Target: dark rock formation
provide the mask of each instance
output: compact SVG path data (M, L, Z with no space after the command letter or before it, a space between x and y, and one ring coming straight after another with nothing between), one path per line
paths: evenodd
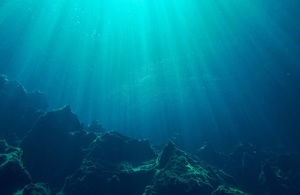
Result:
M97 133L101 133L105 132L105 130L102 126L102 125L99 120L94 120L86 127L86 131L91 132Z
M26 109L28 98L27 92L24 88L20 83L16 81L9 81L5 75L0 75L0 113L2 118L9 119L16 119L20 118L25 111Z
M7 139L14 144L25 135L20 144L20 148L9 146L4 139L0 139L0 194L33 195L46 195L58 193L62 195L92 195L96 194L111 195L125 194L164 195L192 195L196 194L223 195L244 195L244 191L254 194L287 194L296 195L300 194L300 154L279 154L273 151L268 153L250 144L239 144L231 154L224 154L215 150L211 144L207 143L198 150L196 157L179 149L170 141L158 155L152 148L148 140L139 140L128 137L114 131L106 132L97 120L86 128L86 132L75 114L71 112L70 105L55 111L44 113L49 105L44 94L38 91L28 94L22 85L15 81L9 81L4 75L0 75L0 137Z
M24 87L20 83L16 81L9 81L5 75L0 75L0 136L4 137L9 144L17 145L16 143L31 129L40 116L42 116L46 110L48 106L48 102L46 96L42 93L38 91L33 92L28 94Z
M7 79L5 75L0 75L0 127L1 125L0 132L0 136L5 138L10 144L16 140L16 136L23 133L23 130L20 125L22 118L26 110L27 103L28 99L28 96L26 91L22 85L16 81L11 81Z
M259 186L259 177L261 172L262 162L266 159L262 151L256 148L250 144L239 144L233 152L227 155L216 151L211 144L206 143L198 150L197 155L199 158L209 163L222 169L227 173L233 176L238 186L242 189L249 192L256 193L260 193L261 188Z
M96 137L94 134L89 134L83 131L77 116L71 112L70 106L66 106L60 110L49 112L41 117L31 131L25 136L20 145L20 146L24 151L23 160L24 164L30 172L32 177L35 182L48 182L52 188L59 188L63 185L65 177L73 173L78 168L79 168L85 154L85 150L89 145Z
M156 157L156 154L150 146L149 140L139 140L130 138L123 135L119 133L114 131L110 131L105 133L98 137L98 139L91 145L92 149L88 156L88 159L95 160L99 160L104 161L108 163L116 163L125 161L130 162L134 164L150 160Z
M38 183L34 184L30 184L25 186L22 190L15 194L16 195L51 195L51 192L48 184L42 183Z
M137 194L142 194L145 188L151 181L153 177L154 173L154 169L152 169L147 166L139 166L133 167L129 162L125 162L116 164L107 164L102 162L96 161L84 161L80 169L71 176L67 178L64 186L60 194L69 195L79 195L83 194L88 195L98 194L109 195L122 194L126 195Z
M163 195L186 194L190 195L203 194L221 194L227 192L231 194L246 194L235 188L233 178L221 171L199 160L176 148L174 144L170 142L163 150L157 159L154 152L151 148L148 142L143 142L129 138L115 132L108 132L98 137L91 146L91 151L83 162L80 169L66 179L65 184L60 193L66 195L70 194L75 195L85 194L90 195L100 193L104 195L115 195L119 194L126 195L136 194L153 195ZM132 148L142 148L141 152ZM142 150L147 153L142 155ZM140 154L141 156L135 155Z
M210 194L221 185L230 186L234 185L233 178L227 175L223 172L204 163L196 159L184 152L176 148L172 142L169 142L167 146L165 146L161 154L158 159L156 174L152 183L146 189L144 195L160 195L183 194L193 195L200 194Z
M230 154L228 160L225 165L224 168L225 171L230 174L234 177L239 187L245 190L255 194L260 193L260 187L258 182L260 174L262 170L262 164L265 159L263 152L259 149L250 144L239 144L234 151L234 152Z
M262 171L259 179L260 179L262 189L265 191L265 194L287 194L296 195L300 194L300 154L283 154L278 157L277 162L268 162L263 165Z
M137 140L124 136L119 133L113 131L111 132L107 132L99 136L91 145L89 153L83 162L80 169L71 176L67 178L64 186L60 194L92 194L96 194L100 192L104 195L119 194L142 194L146 186L152 181L155 170L153 169L156 156L148 141L144 140Z
M22 161L21 163L22 150L19 148L14 147L7 145L6 141L2 139L0 139L0 194L8 195L16 192L21 189L26 185L30 183L31 183L31 178L29 174L25 168L23 166Z
M300 194L300 154L282 154L276 159L274 153L268 154L260 149L250 144L239 144L231 154L227 155L215 151L211 145L207 144L200 148L197 154L198 157L224 170L229 174L233 176L237 184L238 188L251 193L256 194ZM219 162L215 162L219 160Z
M33 108L37 109L35 110L47 111L47 109L49 105L49 103L47 99L46 95L38 90L36 90L33 92L28 94L28 105L26 106Z

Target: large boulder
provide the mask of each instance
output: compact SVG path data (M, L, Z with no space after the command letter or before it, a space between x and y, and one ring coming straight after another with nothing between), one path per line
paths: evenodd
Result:
M75 172L76 169L79 168L84 156L86 152L85 148L87 148L96 136L91 133L86 133L83 129L76 115L71 110L70 106L66 106L63 108L55 111L49 112L40 118L30 132L25 136L20 145L24 152L23 159L24 164L32 175L34 182L48 182L54 191L59 189L63 185L65 177Z

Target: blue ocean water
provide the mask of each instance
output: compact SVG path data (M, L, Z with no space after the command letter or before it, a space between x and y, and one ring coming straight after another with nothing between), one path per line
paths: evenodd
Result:
M295 150L299 150L300 110L300 69L299 65L300 47L300 2L296 0L179 0L175 1L163 0L105 0L101 1L61 0L44 1L36 0L1 0L0 5L0 73L7 75L9 79L15 79L22 83L29 92L38 89L47 95L52 110L70 103L72 109L83 123L87 124L94 120L99 120L107 131L113 129L133 137L150 139L152 143L163 144L170 139L178 145L192 150L196 149L206 141L212 142L220 148L231 148L239 142L248 142L271 147L284 147Z

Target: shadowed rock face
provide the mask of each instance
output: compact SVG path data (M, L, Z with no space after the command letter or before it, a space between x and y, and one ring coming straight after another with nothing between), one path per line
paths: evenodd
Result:
M157 156L151 147L148 141L144 140L138 140L127 137L115 131L111 131L99 135L95 141L90 145L89 152L79 169L72 175L66 179L65 184L60 194L96 194L100 192L105 195L116 194L142 194L145 188L152 180L155 172L154 163Z
M144 160L154 158L149 161L140 161L134 160L134 165L131 161L135 158L124 158L124 155L134 153L129 146L127 141L131 139L114 132L108 132L96 141L96 145L83 162L80 169L76 171L73 175L67 178L64 187L59 194L92 194L96 194L100 192L105 195L114 194L126 194L163 195L186 194L190 195L197 194L209 194L218 189L221 184L226 189L230 189L233 194L246 194L233 187L229 187L229 185L234 185L233 179L224 173L206 164L201 162L184 152L176 148L174 144L170 142L164 149L158 158L151 154ZM102 146L107 144L116 148L111 150L111 154L107 156L102 154L107 148ZM147 150L148 146L138 142L135 139L135 147L142 147ZM127 150L120 149L120 146L131 149ZM120 155L120 158L113 158L116 154ZM235 189L240 193L233 193ZM124 145L120 145L120 142L124 142ZM108 142L104 144L101 142Z
M92 159L104 161L108 163L116 163L125 161L129 162L133 164L137 163L137 164L156 158L156 155L153 149L152 149L148 140L139 140L130 138L123 135L119 133L114 131L110 131L102 134L91 146L91 151L87 157L88 159Z
M0 139L0 190L1 194L12 194L16 192L17 190L21 189L27 184L31 183L31 178L29 174L25 168L23 166L21 159L22 154L22 150L19 148L14 147L7 145L7 144L4 139Z
M256 147L251 144L239 144L233 152L225 155L216 151L210 145L206 144L200 148L197 154L199 158L224 170L229 174L233 176L239 188L252 194L300 194L300 154L296 153L274 154L273 151L271 155L261 149ZM221 188L218 193L222 192L227 189Z
M49 106L49 103L47 99L46 95L38 90L37 90L33 91L34 92L28 94L28 105L26 106L34 108L37 110L39 110L46 111Z
M9 117L16 118L20 117L25 111L27 105L28 99L27 91L24 88L19 82L15 81L11 81L7 79L5 75L0 75L0 117L8 119Z
M157 170L152 184L148 186L145 192L146 195L150 195L155 194L159 195L168 194L187 194L191 195L202 194L210 194L221 185L226 186L228 185L233 186L234 184L233 178L232 178L223 172L200 161L194 157L180 150L170 141L164 148L162 152L158 158Z
M12 145L17 145L16 143L31 129L40 116L44 114L48 106L48 102L46 96L42 93L38 91L33 92L28 94L25 88L19 82L15 81L8 80L5 75L0 75L0 136L5 138L8 143Z
M20 124L23 116L26 110L28 98L27 92L21 84L16 81L11 81L7 79L5 75L0 75L0 127L1 125L0 132L0 136L5 137L8 142L11 143L15 140L15 136L19 134L22 130L18 124Z
M34 181L44 182L45 181L49 182L51 187L58 188L62 186L65 178L66 177L71 174L79 167L85 153L83 149L87 147L93 140L97 136L84 132L76 115L71 112L70 106L66 106L60 110L49 112L41 117L31 131L29 131L20 144L20 146L24 151L23 161L25 166L26 166L31 174Z

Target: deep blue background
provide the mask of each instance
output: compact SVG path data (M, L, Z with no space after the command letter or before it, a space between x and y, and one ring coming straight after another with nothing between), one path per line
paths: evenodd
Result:
M41 51L37 48L35 52L45 52L45 56L32 60L30 66L25 67L20 52L29 45L24 45L24 39L27 35L27 30L33 27L29 23L14 23L14 19L17 15L10 14L0 22L0 73L7 74L10 79L17 79L30 91L38 89L46 93L49 98L51 109L59 108L65 104L70 104L83 123L88 123L93 119L99 119L107 130L113 129L138 138L148 138L154 143L163 144L169 139L192 150L198 148L205 141L210 141L221 148L230 148L240 141L253 143L270 147L286 147L293 150L299 150L300 126L300 66L299 62L300 54L300 15L298 9L300 5L300 1L271 1L265 0L260 6L272 21L248 21L246 15L233 19L234 23L243 23L243 19L248 23L231 31L211 31L221 40L227 43L226 47L217 48L213 51L202 49L191 49L186 53L179 43L176 55L165 54L161 46L157 46L154 40L148 63L126 70L116 68L121 64L145 63L139 53L135 50L129 50L135 44L133 38L128 41L129 45L122 59L115 60L116 66L108 69L101 69L102 75L97 75L94 70L99 65L92 60L96 58L90 50L90 61L86 66L85 79L79 78L80 71L73 64L81 64L71 57L65 56L58 59L54 57L53 51L56 47L55 35L46 51ZM202 38L195 35L199 31L195 29L194 45L201 47ZM160 39L159 34L154 31L151 35L152 40ZM256 22L265 23L265 28L256 26ZM106 71L116 73L111 76L104 77ZM61 66L54 70L53 64L61 64ZM203 58L208 71L203 70ZM81 85L79 94L77 85ZM0 6L5 5L4 0ZM214 53L218 53L218 59ZM99 54L99 58L105 54ZM120 78L126 78L125 82ZM23 16L28 12L24 11Z

